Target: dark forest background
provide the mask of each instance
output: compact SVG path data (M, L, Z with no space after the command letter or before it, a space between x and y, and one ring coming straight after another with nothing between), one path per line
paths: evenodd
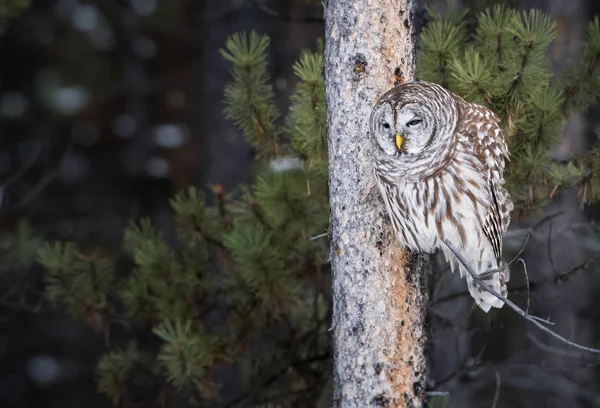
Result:
M239 184L252 181L256 168L251 149L223 111L223 95L231 66L219 53L230 34L251 29L270 36L269 67L275 87L275 100L280 111L286 112L297 80L292 67L303 49L313 46L324 33L320 2L281 0L34 0L30 2L0 1L0 213L0 242L17 231L46 240L66 240L119 252L125 226L146 215L169 238L175 236L170 198L187 185L199 186L210 197L216 186L233 193ZM487 315L474 311L461 281L448 274L447 279L435 283L456 289L445 298L433 299L431 310L432 374L437 388L451 391L451 400L441 397L431 401L437 406L490 407L498 390L502 390L497 407L600 407L600 367L591 359L549 341L510 312ZM44 269L35 263L25 270L13 267L15 260L6 243L0 258L0 407L111 407L110 401L96 391L96 363L106 348L105 335L55 309L41 295ZM583 344L600 345L600 312L595 302L600 298L598 212L596 207L581 208L575 191L563 191L544 210L516 217L504 241L507 249L518 252L527 233L531 236L523 254L531 282L551 282L531 286L531 312L556 322L556 331ZM471 9L469 16L499 2L520 9L538 8L557 20L558 36L549 53L558 72L576 56L584 40L587 21L600 13L600 2L593 0L464 1L460 4ZM573 114L565 128L563 141L554 154L563 160L595 146L600 107L594 104L588 113ZM515 299L524 300L523 277L515 276ZM417 24L426 24L423 0L417 3ZM234 382L228 381L227 393L240 393ZM485 362L475 368L473 355ZM432 258L429 266L446 267ZM35 252L17 254L34 259ZM433 2L442 9L445 1Z

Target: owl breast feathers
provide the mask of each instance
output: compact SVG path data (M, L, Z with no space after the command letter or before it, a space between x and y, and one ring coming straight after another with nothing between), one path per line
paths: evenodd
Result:
M508 150L496 115L486 107L467 102L438 85L422 81L417 81L395 87L382 96L374 107L370 119L370 132L374 146L373 150L376 179L396 234L402 245L415 252L432 253L441 248L453 271L458 268L461 276L466 278L469 291L479 307L487 312L492 307L502 307L503 302L477 285L464 267L442 241L447 240L459 250L476 273L499 270L486 276L485 283L506 297L506 283L510 277L508 266L502 259L502 236L508 227L513 206L509 193L503 186L505 161L508 157Z

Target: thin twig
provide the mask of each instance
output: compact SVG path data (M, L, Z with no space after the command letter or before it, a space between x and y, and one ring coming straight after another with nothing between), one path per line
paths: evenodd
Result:
M529 240L531 236L531 233L528 233L526 237L525 241L522 246L518 253L515 256L508 264L508 265L512 265L520 256L524 251Z
M526 287L527 297L526 295L527 302L526 313L529 314L530 302L530 294L529 279L526 265L525 261L521 258L517 259L522 262L523 266L523 268L526 280Z
M562 357L581 358L584 356L580 353L576 352L562 349L563 348L554 347L544 343L541 341L531 333L527 333L527 338L531 341L533 345L544 351Z
M544 217L531 227L527 228L517 229L509 231L503 234L504 238L511 238L514 236L518 236L524 234L531 235L545 223L554 219L564 214L564 211L561 211L554 213Z
M553 283L560 283L568 277L578 271L586 269L595 261L600 257L600 252L597 252L584 262L580 264L558 273L552 281L531 281L527 280L525 284L509 288L509 293L519 293L523 292L529 294L530 292L530 285L540 286ZM435 307L442 303L470 296L470 291L461 291L459 292L453 293L431 300L430 307ZM545 324L549 321L541 319Z
M329 235L329 232L325 232L327 233L320 234L309 238L309 241L313 241L327 236Z
M549 316L547 319L543 319L539 317L532 315L528 314L528 316L538 321L538 322L553 326L555 323L549 320Z
M449 392L447 391L429 391L425 393L428 396L448 396L449 394Z
M500 393L501 382L501 378L497 368L495 366L494 371L495 371L496 385L496 389L492 406L491 408L496 408L499 399Z
M528 314L519 307L482 281L473 270L471 266L467 263L464 257L458 251L448 240L444 240L445 245L450 249L471 276L477 285L500 300L520 315L543 331L562 342L572 347L592 353L600 354L600 349L593 348L584 346L571 341L561 336L549 329L537 320Z
M551 227L553 219L565 213L561 211L556 213L549 215L543 218L539 221L532 227L526 230L526 236L525 241L522 245L520 250L515 256L508 264L509 266L513 264L521 255L524 251L527 245L530 238L534 232L546 222L550 222ZM506 238L506 233L505 236Z
M582 263L573 267L566 271L558 273L554 279L554 282L561 282L569 276L574 273L580 270L585 269L592 263L600 257L600 252L598 252L589 258L589 259Z

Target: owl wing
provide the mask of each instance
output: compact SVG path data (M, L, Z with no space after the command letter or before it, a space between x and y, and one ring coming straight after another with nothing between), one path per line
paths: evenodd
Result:
M491 204L489 212L482 222L482 227L493 248L495 255L500 261L502 252L502 235L507 229L510 222L510 214L513 209L513 205L508 192L503 186L504 182L503 174L505 165L505 159L509 159L508 150L501 127L498 125L499 119L491 110L483 106L469 103L461 100L462 107L461 112L462 116L458 123L458 131L467 137L473 147L475 155L481 162L487 174L490 193L490 200Z

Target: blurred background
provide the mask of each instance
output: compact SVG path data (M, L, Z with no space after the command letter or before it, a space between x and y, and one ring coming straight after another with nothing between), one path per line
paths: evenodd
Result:
M47 240L72 240L79 244L119 250L124 227L132 220L149 215L160 229L172 229L172 214L168 200L177 190L191 184L208 189L219 183L227 191L252 179L253 153L231 122L224 119L222 99L230 65L218 53L232 33L252 29L271 36L270 65L279 110L286 113L295 81L292 66L304 48L312 47L323 34L322 8L316 2L285 0L0 0L0 236L19 227L18 220L27 219L31 229ZM470 319L472 301L460 293L462 283L447 273L436 283L446 287L448 296L433 300L430 324L432 343L432 375L438 388L452 391L452 407L490 407L497 388L502 390L499 407L600 407L600 372L597 361L550 342L509 312L490 318ZM6 258L0 261L0 407L111 407L109 400L97 393L94 374L98 357L105 349L104 336L53 309L40 299L42 269L34 265L26 273L11 267ZM535 226L523 255L527 263L531 289L531 313L552 319L558 332L583 344L599 346L600 330L600 278L595 260L600 247L594 221L599 216L596 208L581 209L574 193L561 194L545 212L518 219L511 226L504 245L515 253L521 248L531 226ZM558 37L549 53L557 71L577 55L584 40L587 21L600 13L600 2L593 0L462 1L473 13L500 2L520 9L539 8L558 21ZM595 105L587 114L573 115L566 128L564 142L556 151L556 158L565 159L587 150L596 140L599 106ZM515 298L525 297L524 277L514 276ZM467 369L474 354L489 362L476 369ZM417 2L418 24L425 23L423 0ZM564 275L559 284L544 284ZM442 8L446 1L431 2Z

